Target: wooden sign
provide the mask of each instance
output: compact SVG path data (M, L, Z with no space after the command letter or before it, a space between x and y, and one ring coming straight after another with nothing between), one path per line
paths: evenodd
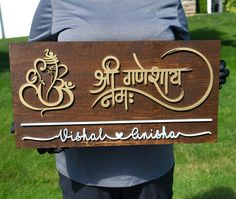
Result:
M16 133L16 147L23 147L39 148L47 147L78 147L162 144L175 143L214 142L217 137L217 126L219 78L219 63L220 41L134 41L130 42L43 42L10 44L10 59L13 94L14 117Z

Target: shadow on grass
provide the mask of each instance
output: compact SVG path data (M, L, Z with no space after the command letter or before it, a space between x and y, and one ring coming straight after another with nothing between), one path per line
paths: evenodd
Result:
M9 62L9 58L8 47L9 43L21 42L25 42L27 41L27 37L15 37L17 38L4 39L0 39L0 72L3 71L7 71L5 70L9 71L10 66Z
M233 36L229 36L228 35L228 34L222 31L223 32L210 28L201 28L196 30L190 31L190 34L191 40L221 40L221 45L233 47L236 47L236 39L236 35L234 36L235 38L234 40L229 40L225 38L232 37Z
M231 188L225 187L221 186L223 187L218 187L214 188L211 190L209 190L209 191L193 197L190 199L236 199L236 194Z
M1 52L0 50L0 73L2 71L9 70L9 64L10 66L9 61L9 56L8 52Z

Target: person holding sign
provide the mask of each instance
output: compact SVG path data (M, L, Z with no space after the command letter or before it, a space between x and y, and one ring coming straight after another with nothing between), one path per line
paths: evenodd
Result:
M35 14L30 32L29 42L44 41L114 41L149 40L188 40L189 38L187 23L183 8L180 0L137 0L121 1L113 0L109 1L65 0L41 0ZM114 198L121 199L171 199L173 194L172 188L173 182L174 160L173 149L173 145L156 145L154 146L105 147L55 149L38 149L39 153L56 153L56 164L60 179L60 185L65 199L79 198L108 199ZM222 84L225 82L228 72L223 61L221 67L220 80Z

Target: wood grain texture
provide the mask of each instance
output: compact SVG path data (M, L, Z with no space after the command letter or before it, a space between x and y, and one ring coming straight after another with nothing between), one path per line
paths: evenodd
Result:
M14 43L9 45L11 74L13 93L14 118L16 131L16 146L32 148L57 147L82 147L105 146L140 145L178 143L216 142L217 137L219 71L220 41L134 41L130 42L48 42L26 43ZM43 84L41 91L39 87L40 81L39 77L35 83L35 87L26 86L21 93L25 101L33 107L45 107L39 99L39 90L43 99L51 105L59 99L60 94L58 93L62 80L75 86L71 91L74 97L73 103L68 107L64 109L44 111L42 117L39 110L33 110L23 104L19 96L20 89L27 84L26 75L29 70L34 68L34 62L39 58L45 59L45 48L56 54L59 61L58 65L67 65L68 73L63 76L65 69L62 67L58 69L59 73L54 85L50 87L55 72L54 63L48 64L48 70L42 71L43 63L38 63L37 68ZM102 62L106 56L116 57L120 63L119 71L114 76L114 84L115 92L112 88L112 79L101 81L99 86L93 86L99 83L95 76L95 71L100 70L97 74L111 77L109 71L105 72L102 66ZM169 54L162 59L161 56L168 51L177 48L184 48L193 49L205 56L212 68L213 76L213 83L212 88L204 101L199 105L189 110L180 110L197 102L205 95L210 83L210 73L206 62L201 57L194 53L186 51L181 51ZM136 82L128 86L123 81L126 75L125 70L141 70L134 58L134 52L143 69L149 70L147 77L147 84ZM178 71L184 68L192 69L181 73L180 85L170 83L178 80L174 73L168 75L168 85L161 84L161 71L174 69ZM63 142L59 138L48 141L42 141L22 140L23 137L49 138L58 135L60 131L65 133L64 129L68 129L67 141ZM189 135L208 131L212 134L192 137L187 136L171 137L170 135L176 135L180 132ZM63 98L57 107L61 107L70 101L70 95L62 90ZM29 123L56 123L57 125L35 126L24 127L21 125ZM104 122L131 121L131 124L93 124L99 121ZM183 99L172 103L169 99L174 99L180 96L183 90ZM110 59L109 69L114 69L117 63ZM75 124L63 126L57 124L63 122L75 122ZM101 103L102 99L111 105L105 109ZM162 105L163 102L167 106L175 107L179 110L172 110ZM77 132L77 141L71 141L69 134L75 137ZM108 136L102 139L98 138L99 132ZM98 89L105 85L98 94L90 91ZM212 121L195 122L199 119L212 119ZM152 77L156 77L156 84L152 83ZM112 100L112 91L117 98ZM101 99L92 107L100 95ZM183 122L172 122L183 118ZM91 124L85 124L81 122L94 122ZM33 73L29 76L32 81ZM157 131L163 134L157 135ZM157 86L161 89L158 92ZM50 91L47 97L47 90ZM97 141L90 141L97 138ZM150 134L155 137L150 138ZM165 129L166 134L162 133ZM158 104L154 99L158 100Z

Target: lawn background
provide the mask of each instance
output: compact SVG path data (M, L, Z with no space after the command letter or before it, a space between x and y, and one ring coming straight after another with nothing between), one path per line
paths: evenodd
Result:
M175 158L176 160L174 182L174 195L173 199L236 199L236 120L236 73L235 69L236 65L236 14L223 14L199 15L188 18L191 35L192 40L218 39L222 41L221 59L226 60L227 64L231 71L230 77L228 78L227 83L220 92L219 115L219 131L218 142L213 144L189 144L175 145ZM20 150L15 148L14 140L14 136L9 133L9 130L12 118L11 89L7 46L8 42L17 41L26 41L26 38L17 38L8 40L0 40L0 198L12 199L37 198L61 198L61 193L58 184L58 179L54 161L54 156L49 154L43 155L39 155L36 150Z

